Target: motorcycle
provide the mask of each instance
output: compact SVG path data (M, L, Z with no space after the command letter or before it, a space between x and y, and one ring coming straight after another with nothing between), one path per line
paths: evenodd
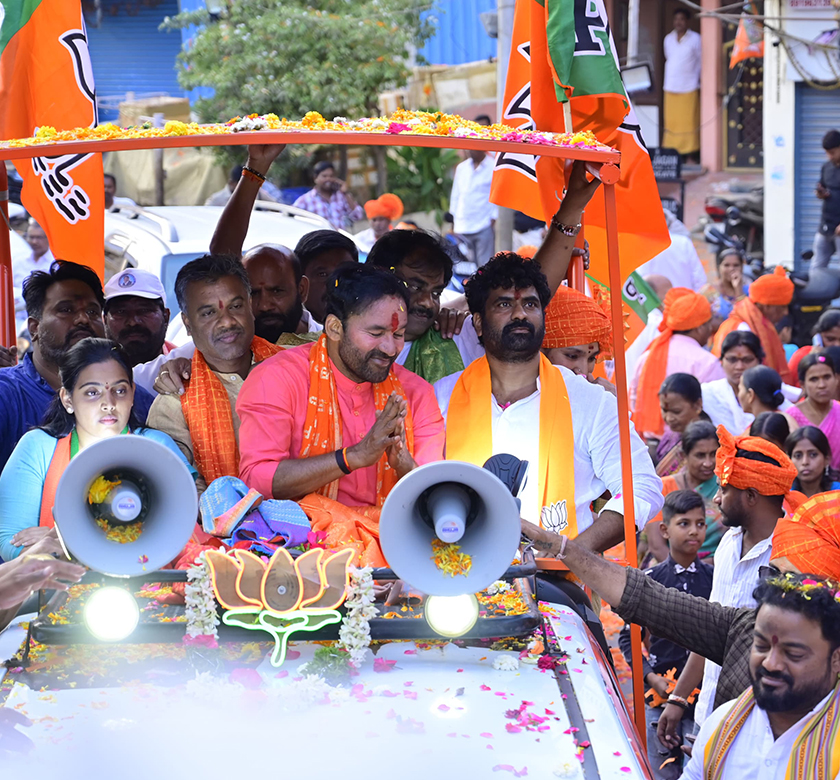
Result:
M757 187L746 193L718 194L707 196L705 200L705 209L707 216L707 223L704 233L708 243L716 243L710 239L710 231L722 228L725 235L737 239L746 252L756 258L763 258L764 209L763 198L763 187Z
M794 294L789 309L792 322L792 341L799 347L811 344L813 329L822 313L832 307L833 302L840 297L840 270L828 268L817 268L791 272L789 276L794 283ZM737 237L725 235L713 227L706 230L707 239L718 251L728 246L741 252L745 258L744 270L745 276L753 280L766 273L772 272L772 268L765 268L763 260L747 253ZM811 260L813 252L809 250L802 254L802 259L807 262Z
M793 272L790 276L795 285L794 295L790 307L790 313L793 319L792 341L799 346L811 345L813 329L823 312L832 307L833 302L840 296L840 270L828 268L815 268L813 269ZM813 258L813 252L809 250L802 254L802 260L809 261Z

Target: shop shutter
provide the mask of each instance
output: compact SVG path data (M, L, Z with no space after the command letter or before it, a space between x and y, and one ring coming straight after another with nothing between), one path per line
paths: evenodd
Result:
M812 247L814 236L819 226L822 202L814 196L815 186L819 178L821 168L827 159L822 146L822 138L829 129L840 129L840 90L820 90L798 82L796 90L795 191L795 263L799 266L801 254Z

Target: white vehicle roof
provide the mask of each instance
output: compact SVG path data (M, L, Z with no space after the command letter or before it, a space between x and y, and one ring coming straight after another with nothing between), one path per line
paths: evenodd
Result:
M162 281L167 294L167 303L174 316L179 310L174 293L174 282L178 272L184 264L208 252L211 239L222 212L222 207L202 206L165 206L161 207L129 207L105 214L105 247L112 259L109 270L112 274L126 266L138 267L156 274ZM244 252L262 243L274 243L293 248L303 236L315 230L332 229L328 221L314 214L287 205L258 201L252 216L243 248Z
M131 685L68 688L52 684L45 695L24 682L15 682L3 707L29 717L33 724L19 731L35 743L32 751L7 765L10 772L17 768L33 780L81 776L95 759L101 777L118 772L139 778L157 774L163 765L172 776L245 777L260 775L269 760L281 761L285 775L324 780L341 776L358 777L353 767L368 767L384 778L566 778L580 780L644 780L649 776L638 756L639 743L627 738L632 727L614 681L579 616L564 607L543 605L544 615L569 659L558 673L523 664L512 672L493 668L502 652L476 647L393 641L380 647L375 658L368 651L357 676L340 689L306 677L302 665L313 657L316 644L292 642L295 652L278 671L265 659L256 670L240 670L257 691L235 685L227 670L215 677L197 677L187 663L170 662L165 673L146 677L138 668L139 681ZM24 637L23 629L13 628L0 635L0 654L9 655ZM198 749L214 727L228 749ZM534 716L527 727L509 712L521 708ZM131 645L116 645L111 652L138 655Z

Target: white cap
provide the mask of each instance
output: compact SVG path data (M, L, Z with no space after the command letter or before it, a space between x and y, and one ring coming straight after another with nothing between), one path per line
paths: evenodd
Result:
M105 300L109 301L120 296L135 296L150 299L161 299L164 307L166 307L166 296L164 288L159 278L154 274L145 270L133 268L129 268L111 277L104 287Z

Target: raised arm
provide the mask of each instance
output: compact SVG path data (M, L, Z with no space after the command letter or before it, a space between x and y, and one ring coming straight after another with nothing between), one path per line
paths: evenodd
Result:
M566 235L550 223L542 244L533 258L540 263L553 295L565 279L576 239ZM583 212L600 184L599 178L588 182L584 161L575 161L568 177L566 194L554 218L559 223L572 227L580 224Z
M214 254L229 254L239 257L241 253L248 230L251 214L262 184L248 176L242 175L229 201L225 206L210 243L210 252ZM246 166L265 177L272 163L284 149L286 145L253 145L248 148L249 155Z
M728 633L731 626L742 610L724 607L719 604L662 585L652 580L637 569L621 567L604 559L572 540L567 540L562 561L585 584L601 595L625 621L639 623L656 636L669 640L718 664L722 664ZM536 547L554 556L561 552L562 537L522 520L522 534L533 541Z

